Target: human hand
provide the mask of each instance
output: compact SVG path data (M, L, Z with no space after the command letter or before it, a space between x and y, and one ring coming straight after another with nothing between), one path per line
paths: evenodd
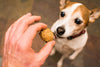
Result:
M55 41L53 41L46 43L46 44L38 53L34 53L36 52L31 48L32 44L32 42L34 38L36 35L36 33L42 29L48 28L47 27L47 25L42 23L37 23L32 25L30 25L36 21L40 21L41 17L39 16L33 16L29 13L25 15L20 18L11 25L5 35L4 48L3 60L2 67L39 67L43 64L50 53L55 43Z

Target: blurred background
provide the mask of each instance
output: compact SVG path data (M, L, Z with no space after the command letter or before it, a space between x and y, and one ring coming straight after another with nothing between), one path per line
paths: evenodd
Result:
M2 61L3 41L4 43L4 35L10 25L16 20L23 15L29 12L30 12L34 15L40 15L42 18L41 22L42 22L48 25L49 29L53 23L58 19L59 11L59 0L0 0L0 67L1 67ZM91 24L88 28L89 38L87 44L84 49L74 61L69 61L71 60L65 59L64 62L63 67L100 67L100 17L95 23ZM53 56L49 56L45 63L42 67L56 67L56 64L59 59L61 56L57 51L56 54ZM84 5L90 9L94 9L95 8L100 7L100 0L72 0L70 1L75 1L83 3ZM39 35L37 34L35 38L33 43L34 45L32 46L35 50L37 52L41 49L44 45L43 46L44 43L41 39Z

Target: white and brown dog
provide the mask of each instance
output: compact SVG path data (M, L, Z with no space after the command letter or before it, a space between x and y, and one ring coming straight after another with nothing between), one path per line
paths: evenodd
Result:
M55 34L56 38L55 41L56 39L56 44L51 53L51 55L55 54L55 50L56 50L62 54L62 56L60 60L58 61L57 66L58 67L62 67L63 62L64 58L70 58L68 59L74 60L77 56L83 49L86 44L88 37L87 30L87 26L91 23L95 22L95 19L99 18L100 14L100 9L96 9L90 10L81 3L75 2L70 2L70 0L60 0L60 14L59 19L55 22L51 28L52 32Z

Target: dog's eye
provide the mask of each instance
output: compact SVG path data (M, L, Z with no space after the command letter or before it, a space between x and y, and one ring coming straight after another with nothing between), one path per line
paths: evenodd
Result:
M76 18L75 21L76 24L81 24L82 22L80 19Z
M65 15L65 13L63 12L61 12L61 17L64 17Z

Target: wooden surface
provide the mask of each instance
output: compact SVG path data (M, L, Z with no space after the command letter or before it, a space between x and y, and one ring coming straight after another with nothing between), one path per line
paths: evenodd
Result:
M57 20L59 16L58 17L59 13L59 0L0 0L0 50L1 48L0 53L1 58L2 56L2 51L4 39L4 35L9 26L16 20L23 15L29 12L30 12L35 15L39 15L43 17L42 18L41 22L42 22L48 25L49 29L53 23L53 22ZM77 58L73 61L71 61L67 59L64 60L64 64L63 67L100 67L100 17L99 20L98 20L94 23L90 25L88 29L89 37L86 47L84 49ZM41 67L56 67L56 64L59 59L61 55L59 53L55 53L57 54L51 57L49 56L47 60L43 66ZM90 9L97 8L95 7L100 7L100 0L70 0L73 1L82 2L84 4ZM35 50L37 52L44 46L44 42L43 42L38 34L37 35L34 40L33 42L33 46L32 46Z

